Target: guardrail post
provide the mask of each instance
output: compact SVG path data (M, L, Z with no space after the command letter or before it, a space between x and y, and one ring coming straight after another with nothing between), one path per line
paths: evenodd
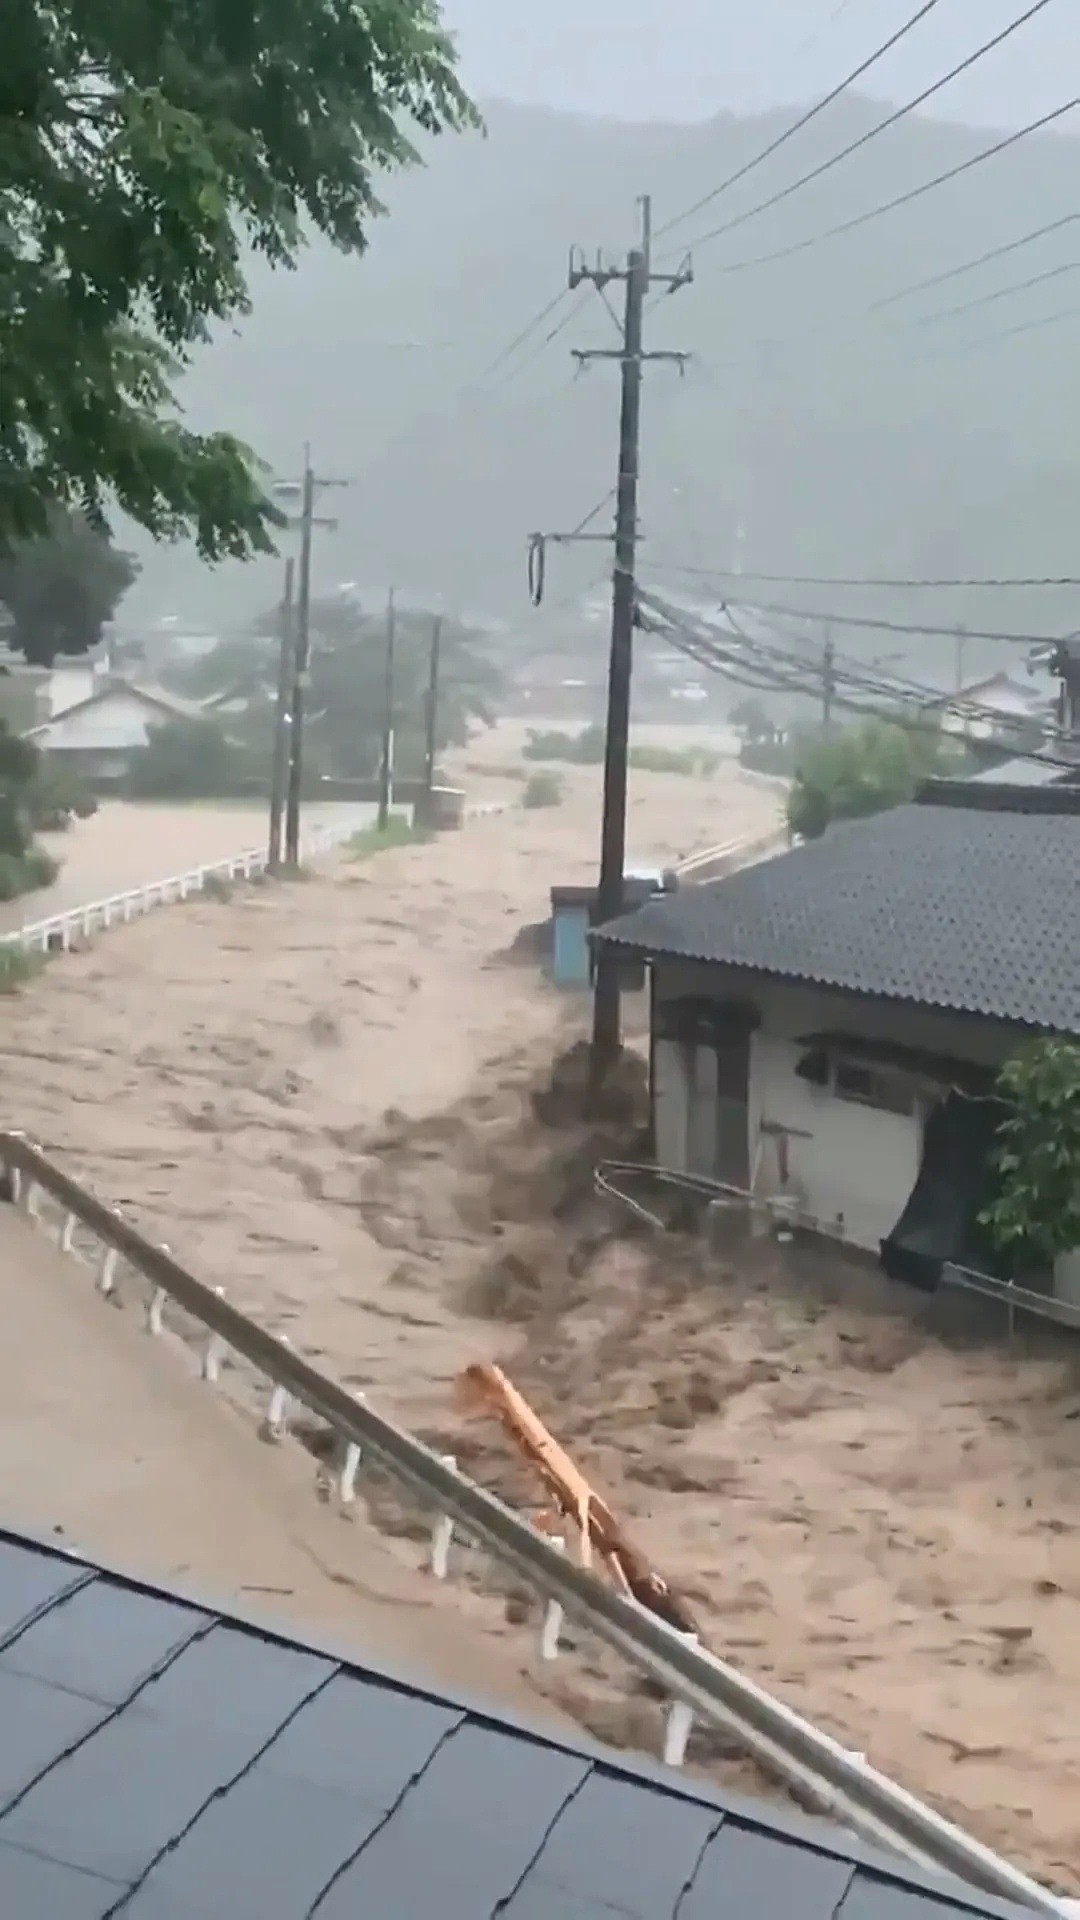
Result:
M350 1506L356 1500L356 1481L361 1462L362 1454L360 1445L354 1441L346 1440L342 1451L337 1481L339 1500L343 1506ZM352 1396L361 1404L366 1397L361 1391Z
M291 1397L286 1388L278 1383L273 1383L266 1416L260 1428L260 1438L269 1443L280 1443L287 1436ZM288 1336L279 1335L282 1345L289 1346Z
M541 1630L540 1649L542 1660L548 1662L557 1658L559 1650L559 1641L564 1619L564 1609L556 1599L549 1598L546 1604ZM549 1544L558 1551L565 1552L565 1540L560 1536L549 1536Z
M453 1536L454 1522L449 1514L439 1514L434 1523L431 1542L430 1569L435 1577L442 1580L447 1577L449 1565L449 1554ZM442 1464L456 1472L457 1462L453 1455L443 1455Z
M118 1251L115 1247L107 1246L103 1248L102 1257L96 1281L97 1289L104 1298L109 1298L115 1290L115 1278L119 1257Z
M58 1244L60 1252L69 1255L72 1251L74 1232L77 1223L75 1214L68 1211L64 1217L59 1235Z
M7 1169L10 1183L10 1193L11 1203L18 1207L22 1199L23 1181L22 1169L12 1163Z
M150 1297L147 1308L147 1331L154 1336L160 1335L164 1329L163 1314L168 1295L163 1287L156 1287Z
M24 1201L26 1214L32 1220L37 1222L40 1218L38 1208L38 1185L28 1173L25 1183Z
M201 1370L203 1379L210 1384L217 1384L220 1377L221 1366L226 1352L226 1344L220 1335L211 1332L207 1339L203 1354ZM224 1297L224 1288L219 1287L214 1290L219 1299Z
M670 1703L666 1720L663 1756L665 1764L677 1768L684 1764L694 1717L693 1708L684 1701L676 1699ZM682 1636L688 1646L697 1647L700 1637L695 1633Z

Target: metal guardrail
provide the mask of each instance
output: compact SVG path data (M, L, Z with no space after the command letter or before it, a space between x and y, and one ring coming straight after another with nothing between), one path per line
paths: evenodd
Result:
M730 864L737 861L741 863L787 847L787 831L774 827L766 833L756 836L738 838L705 849L679 863L675 870L680 881L696 882L722 877Z
M249 879L266 872L269 864L266 850L247 850L228 859L217 861L44 918L0 937L0 945L45 953L55 949L69 950L74 938L140 917L154 907L189 898L203 890L210 879L228 880ZM358 830L355 820L347 826L314 828L305 840L304 856L316 855L351 837Z
M599 1582L495 1497L465 1478L451 1462L381 1417L198 1279L173 1257L54 1164L24 1134L0 1132L0 1154L11 1196L35 1216L42 1191L60 1210L59 1246L70 1253L77 1224L88 1230L101 1248L97 1285L105 1295L113 1291L121 1258L149 1283L147 1328L160 1333L164 1304L170 1300L207 1330L202 1363L204 1378L216 1380L227 1349L245 1360L269 1385L267 1431L283 1432L291 1403L302 1406L331 1428L343 1450L338 1489L343 1500L352 1499L360 1463L372 1459L437 1515L432 1544L432 1570L445 1576L453 1530L460 1529L547 1601L543 1649L549 1656L564 1613L661 1686L672 1701L667 1758L681 1759L693 1716L735 1735L750 1756L809 1803L931 1871L950 1873L980 1889L1060 1919L1070 1908L1028 1877L714 1656Z
M1016 1313L1021 1312L1080 1333L1080 1306L1053 1295L1042 1294L996 1277L952 1263L946 1263L942 1270L939 1285L974 1294L999 1304L1007 1310L1010 1332L1014 1327Z

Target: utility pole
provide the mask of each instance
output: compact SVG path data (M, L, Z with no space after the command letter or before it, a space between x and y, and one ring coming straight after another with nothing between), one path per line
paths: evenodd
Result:
M285 563L284 591L280 609L280 646L272 757L269 824L268 866L271 873L279 870L282 858L282 833L289 754L288 741L295 648L293 610L295 561L290 556Z
M641 238L623 267L607 266L600 257L589 267L579 255L571 254L569 277L571 291L587 281L602 294L613 281L626 284L621 346L610 350L574 351L579 367L595 359L616 359L621 365L621 396L614 541L614 562L604 769L600 872L596 898L596 922L600 925L617 917L623 905L633 628L636 620L636 561L641 391L644 362L654 360L676 362L683 371L688 354L643 351L644 300L651 285L659 282L673 292L693 278L689 260L671 275L651 272L651 198L641 199ZM619 962L603 953L597 957L590 1078L595 1092L619 1056L621 1041Z
M439 673L442 620L441 616L436 616L433 622L429 658L429 674L425 713L426 733L424 779L425 803L425 824L430 824L432 808L431 798L434 784L437 732L437 720Z
M965 627L960 623L956 628L955 639L955 691L959 694L964 688L965 659L967 635Z
M395 590L391 586L387 602L383 726L377 825L380 831L387 827L393 795L395 664L396 617Z
M349 481L317 477L312 469L309 446L305 446L303 476L300 482L277 482L272 491L280 497L301 498L300 515L288 523L300 528L299 587L294 628L293 668L291 677L288 734L288 772L285 814L285 864L299 866L300 850L300 815L303 766L303 732L305 699L310 657L310 616L313 531L316 526L335 530L338 524L335 518L317 516L314 511L316 494L324 488L349 486Z
M835 648L830 629L826 626L822 657L822 731L827 734L832 727L833 705L836 688L835 659Z

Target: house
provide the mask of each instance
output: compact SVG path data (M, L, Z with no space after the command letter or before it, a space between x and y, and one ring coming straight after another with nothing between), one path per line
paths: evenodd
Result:
M177 719L197 717L201 710L197 705L181 700L161 688L151 687L115 675L108 678L98 689L27 731L24 737L95 784L114 785L125 777L133 754L146 745L152 730Z
M102 645L75 656L59 656L47 667L28 663L21 653L0 646L0 715L14 730L22 732L58 715L62 711L87 699L100 688L109 671L107 648Z
M657 898L596 932L594 940L649 962L651 978L651 1090L656 1161L789 1207L849 1245L880 1255L888 1272L934 1287L944 1262L973 1263L977 1216L986 1200L989 1152L1001 1111L993 1095L997 1071L1025 1040L1050 1033L1080 1039L1080 787L939 781L929 783L914 802L867 819L836 824L826 836L710 884Z
M0 1912L14 1920L314 1920L487 1920L745 1920L1021 1920L1032 1912L874 1850L848 1832L597 1747L546 1735L477 1703L454 1698L201 1601L108 1571L71 1552L0 1530Z
M940 715L942 728L949 733L975 741L985 741L1029 731L1049 733L1057 722L1056 690L1046 674L1022 676L1002 671L941 694L923 704L926 712Z

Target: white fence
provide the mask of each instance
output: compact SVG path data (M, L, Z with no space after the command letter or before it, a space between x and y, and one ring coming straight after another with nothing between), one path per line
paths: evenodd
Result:
M162 1335L170 1301L200 1327L200 1369L206 1382L216 1384L228 1356L243 1361L263 1385L266 1437L284 1438L292 1410L301 1407L328 1426L336 1439L336 1495L346 1505L355 1499L357 1474L373 1463L434 1515L427 1560L436 1578L452 1572L453 1541L475 1543L539 1595L544 1605L541 1650L546 1659L557 1656L563 1617L571 1618L653 1681L671 1701L666 1721L665 1756L673 1765L682 1761L693 1719L718 1727L808 1803L932 1871L952 1873L987 1892L1061 1919L1069 1906L816 1728L697 1643L605 1585L490 1493L464 1478L451 1458L438 1455L384 1418L227 1302L222 1291L202 1282L53 1163L22 1134L0 1132L0 1157L9 1196L42 1225L55 1226L61 1250L73 1254L78 1229L90 1236L98 1291L106 1297L116 1293L121 1262L133 1274L148 1334Z
M114 925L130 922L159 906L190 898L204 890L209 880L231 881L248 880L266 873L269 863L266 849L248 851L41 919L0 937L0 945L35 951L69 950L75 940ZM348 839L360 829L355 818L347 825L317 827L304 837L303 857L313 857Z

